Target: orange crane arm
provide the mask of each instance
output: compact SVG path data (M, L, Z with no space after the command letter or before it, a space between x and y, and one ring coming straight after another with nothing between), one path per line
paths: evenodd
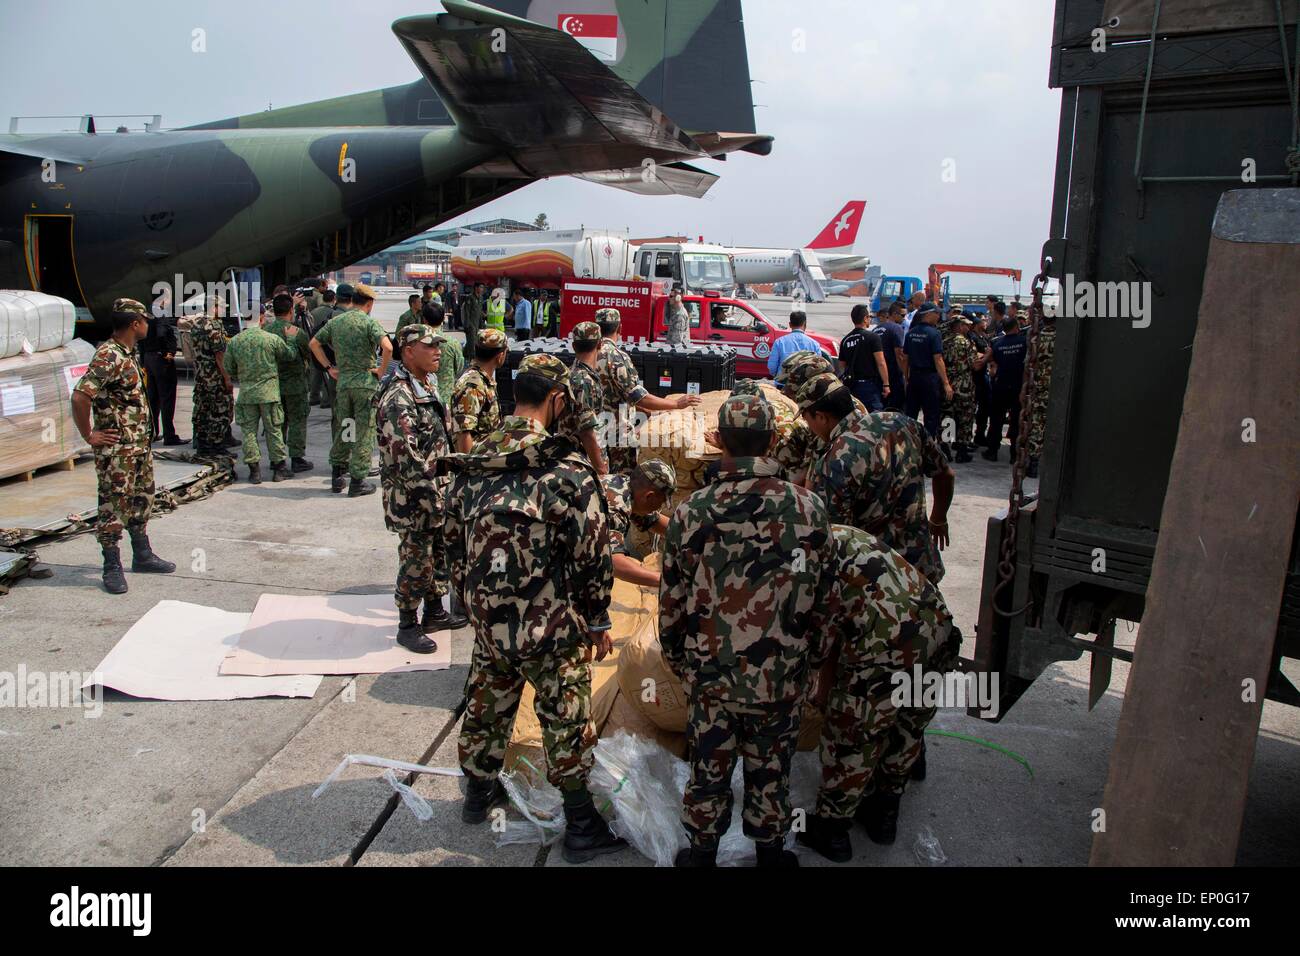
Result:
M946 274L954 273L1001 275L1010 277L1018 284L1022 279L1022 270L1004 267L974 266L946 264L932 264L929 268L927 291L927 297L932 301L938 302L940 294L942 277Z

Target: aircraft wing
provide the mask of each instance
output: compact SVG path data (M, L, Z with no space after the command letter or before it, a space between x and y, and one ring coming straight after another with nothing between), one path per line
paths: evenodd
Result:
M640 195L674 195L701 199L717 180L719 176L683 163L674 164L580 173L574 174L578 178L595 183L609 186Z
M393 31L442 101L462 134L472 140L500 145L525 172L536 177L640 168L647 157L659 164L708 155L708 151L568 34L464 0L443 0L448 14L407 17L393 23Z
M51 149L47 137L24 135L0 135L0 155L5 154L39 160L51 160L58 163L84 165L89 161L85 158L72 156L61 148Z

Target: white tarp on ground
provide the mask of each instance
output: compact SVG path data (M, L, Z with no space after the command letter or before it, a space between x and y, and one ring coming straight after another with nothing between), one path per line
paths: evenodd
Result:
M234 647L252 615L166 599L149 610L110 651L84 686L100 685L135 697L166 700L229 700L262 697L313 697L321 682L321 675L278 677L256 676L223 676L218 672L227 653Z
M451 664L451 639L449 630L430 634L439 646L433 654L414 654L396 643L398 617L391 593L381 594L312 596L262 594L237 646L231 647L221 666L221 674L266 676L280 674L363 674L448 669Z

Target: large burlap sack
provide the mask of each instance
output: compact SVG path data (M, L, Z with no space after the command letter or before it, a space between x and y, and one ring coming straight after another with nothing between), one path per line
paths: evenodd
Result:
M700 405L688 409L654 413L638 432L638 460L658 459L672 465L676 472L678 493L674 499L675 504L704 485L704 476L707 466L721 457L722 450L704 440L704 435L718 427L718 411L731 392L725 390L702 393ZM778 410L778 414L788 419L797 417L797 406L773 385L764 382L759 385L764 395Z

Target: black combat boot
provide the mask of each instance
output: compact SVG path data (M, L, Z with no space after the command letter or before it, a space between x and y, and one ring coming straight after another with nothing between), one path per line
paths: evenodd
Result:
M290 479L294 476L286 462L282 461L277 463L272 463L272 478L273 482L277 482Z
M412 610L400 610L399 615L399 628L396 639L398 644L415 653L427 654L436 651L437 643L427 636L417 620L416 612Z
M240 440L235 438L231 432L227 431L226 437L222 440L222 445L226 448L231 448L238 447L243 444Z
M116 543L112 545L102 545L103 563L103 586L108 593L115 594L127 593L128 588L121 562L119 547Z
M486 779L466 776L467 784L461 814L462 821L467 824L478 824L485 821L489 811L492 807L508 801L508 796L503 786L498 778Z
M968 463L973 461L970 446L965 444L958 444L955 461L958 463Z
M331 483L331 489L332 493L340 493L344 491L346 480L346 469L340 466L332 466L331 470L332 474Z
M784 841L782 837L771 841L756 843L756 863L757 867L790 868L799 867L798 857L791 851L784 848Z
M458 594L452 589L449 593L449 615L453 622L450 626L452 628L461 627L467 625L469 621L467 610L464 606ZM458 619L464 622L459 624L454 623Z
M692 844L687 848L683 849L676 855L674 863L675 867L684 868L716 868L716 860L718 849L717 845L709 846L699 846Z
M589 792L584 785L575 790L563 792L566 826L562 851L562 856L567 863L576 864L586 862L598 856L616 852L628 846L627 841L615 836L596 808Z
M910 771L910 779L914 781L924 781L927 775L926 752L923 743L921 753L915 761Z
M464 626L469 621L463 614L458 616L449 613L443 607L440 599L425 599L421 621L421 626L426 633L442 630L453 630Z
M900 795L887 793L874 792L863 798L855 815L855 820L863 825L870 839L875 843L882 845L891 845L896 841Z
M1026 477L1035 479L1039 477L1039 463L1037 458L1030 458L1027 465L1026 473Z
M293 457L291 460L291 468L294 473L298 473L311 471L314 467L311 461L301 457Z
M185 440L176 435L165 436L163 444L166 446L171 447L182 445L187 443Z
M377 490L375 485L363 479L352 478L349 483L348 494L349 497L358 497L368 495L373 493Z
M254 463L247 466L249 471L248 479L251 484L260 484L262 480L260 472L260 463Z
M853 853L848 831L852 821L848 819L835 819L825 818L815 815L809 815L806 820L807 826L806 832L796 834L797 842L812 849L830 861L837 863L844 863L851 860Z
M152 552L147 533L143 530L130 530L133 556L132 561L132 573L147 573L170 574L176 570L176 564L162 559Z
M987 448L981 455L981 457L988 461L997 462L999 454L999 449L995 447L993 448Z

